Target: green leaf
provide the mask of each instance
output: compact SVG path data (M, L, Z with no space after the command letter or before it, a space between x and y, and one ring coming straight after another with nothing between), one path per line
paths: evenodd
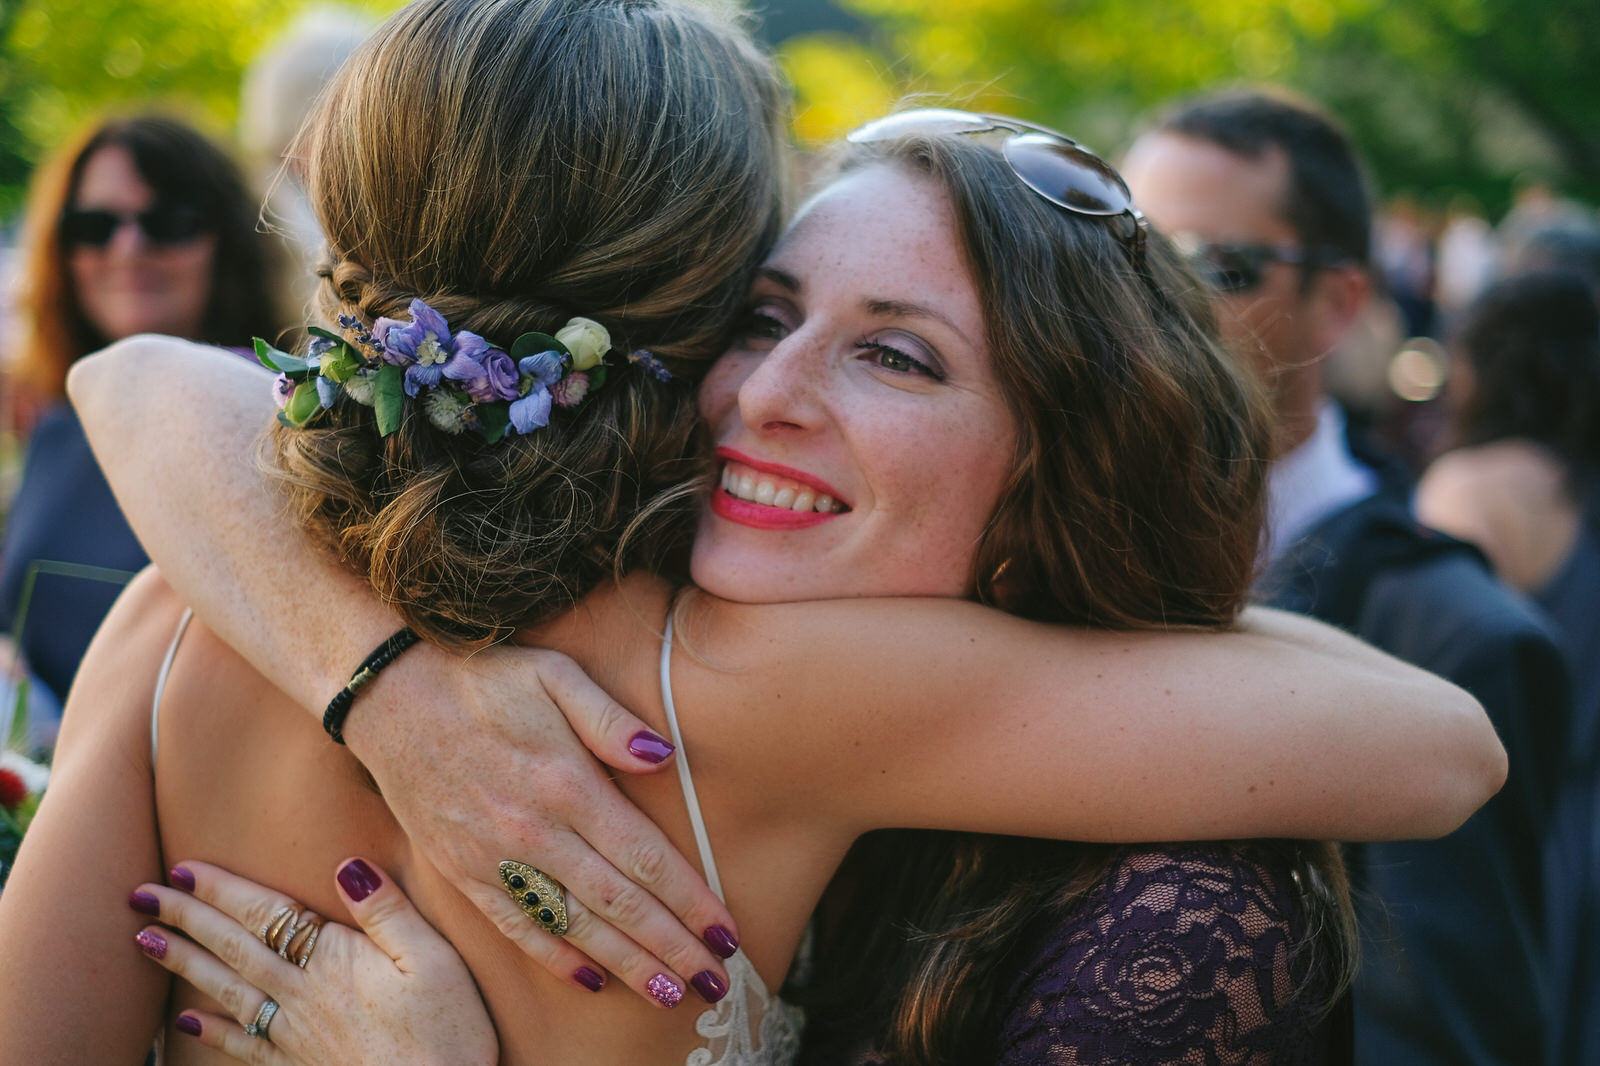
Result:
M310 381L304 381L296 386L282 412L290 424L302 428L322 409L319 396L315 387Z
M307 331L310 335L344 343L344 339L341 335L319 326L310 325L306 327Z
M603 387L607 379L607 369L605 365L601 364L586 372L590 382L590 391Z
M270 370L291 375L304 375L309 369L306 360L277 349L259 337L254 339L255 354L259 362Z
M501 440L510 424L508 408L498 404L492 405L479 405L474 409L480 424L478 431L486 443L493 444Z
M515 361L541 352L555 350L570 359L571 354L567 346L552 335L534 332L521 334L512 344L509 354Z
M401 421L403 396L403 370L394 364L385 364L374 377L374 405L380 436L386 437L398 429Z

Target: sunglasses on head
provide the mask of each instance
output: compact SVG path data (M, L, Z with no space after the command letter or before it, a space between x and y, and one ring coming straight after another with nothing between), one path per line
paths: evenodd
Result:
M930 108L901 112L869 122L846 136L851 143L873 143L913 135L955 135L1009 132L1002 150L1007 163L1022 182L1043 199L1074 214L1117 220L1116 234L1128 245L1136 266L1142 263L1144 236L1147 226L1143 213L1134 205L1127 185L1113 167L1073 139L1059 132L1006 117L952 109Z
M170 245L188 243L210 231L209 218L203 210L191 204L158 204L143 212L117 212L101 208L69 209L63 213L61 221L61 238L69 245L99 248L107 245L124 225L134 224L151 244Z
M1276 262L1298 267L1307 272L1345 262L1348 257L1332 247L1310 249L1288 244L1205 242L1185 234L1175 236L1175 243L1190 259L1200 273L1222 294L1240 294L1254 291L1262 284L1268 264Z

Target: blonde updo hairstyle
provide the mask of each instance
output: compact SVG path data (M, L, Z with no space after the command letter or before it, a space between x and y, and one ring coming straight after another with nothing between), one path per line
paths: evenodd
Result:
M449 645L480 646L564 610L600 582L638 566L656 566L685 533L696 465L694 383L724 346L754 270L780 228L780 90L771 64L739 24L736 10L677 0L418 0L391 18L340 72L299 140L309 192L329 247L318 298L324 318L405 319L414 297L445 315L452 331L471 330L506 348L524 331L554 333L574 314L599 320L621 350L650 349L675 375L665 384L638 368L621 367L577 409L557 409L548 427L493 444L435 429L416 400L407 400L399 430L380 439L372 410L343 396L304 429L277 428L276 463L298 514L425 637Z

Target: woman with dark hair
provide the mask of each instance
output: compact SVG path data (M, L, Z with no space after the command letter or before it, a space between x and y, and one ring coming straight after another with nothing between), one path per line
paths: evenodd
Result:
M1569 766L1547 849L1553 988L1559 999L1549 1061L1589 1062L1600 1056L1600 751L1600 445L1600 312L1592 279L1575 273L1546 271L1512 276L1493 285L1473 304L1454 343L1451 395L1456 404L1452 448L1434 461L1419 484L1415 508L1423 522L1480 546L1503 579L1524 592L1552 618L1571 665L1574 690Z
M322 292L333 331L279 385L287 403L271 451L305 525L416 630L443 644L478 646L503 633L568 654L646 720L630 738L661 761L676 747L679 777L628 777L621 786L727 891L746 949L723 927L700 926L726 968L685 952L666 969L603 920L622 894L588 903L509 854L492 898L443 872L418 852L363 773L275 685L299 686L297 660L255 672L204 625L160 641L183 614L171 593L141 583L108 629L95 697L138 675L99 743L143 745L157 704L156 796L164 857L202 854L278 885L322 914L385 896L389 870L454 945L487 1001L493 1032L458 1011L456 1060L540 1061L783 1062L796 1050L791 1014L771 999L827 880L862 831L903 825L1096 839L1247 834L1352 835L1445 830L1495 783L1494 743L1452 690L1319 628L1270 614L1241 617L1261 511L1268 421L1250 381L1213 338L1203 286L1125 201L1098 217L1033 188L994 143L915 130L861 147L844 176L805 207L755 280L733 348L709 369L698 395L722 481L708 497L695 493L699 457L685 383L702 348L672 342L718 316L706 292L683 315L682 281L715 279L681 242L727 246L702 223L648 234L660 272L592 252L626 209L736 207L725 173L688 183L663 167L700 162L712 109L666 112L700 132L650 138L663 165L590 166L627 132L559 138L557 168L507 142L513 130L590 112L530 98L646 78L729 69L621 61L620 31L677 5L431 3L401 13L341 77L312 136L311 185L335 259ZM1341 937L1310 945L1324 907L1337 912L1337 869L1320 851L1241 850L1042 859L1044 891L1006 904L1015 914L1105 881L1123 902L1187 930L1207 923L1235 945L1211 975L1193 1045L1232 1046L1313 1034L1341 969ZM200 360L192 346L146 340L97 357L73 381L94 426L141 457L162 434L129 429L104 403L110 388L159 379L179 390L184 432L215 447L261 416L262 376ZM152 542L200 556L189 577L218 562L210 537L241 521L274 544L261 566L313 611L288 658L340 635L348 576L279 534L273 494L229 468L199 488L229 499L229 518L191 537L168 525ZM79 929L46 894L85 842L71 813L115 788L86 757L47 799L16 876L30 896L0 912L0 936L39 956ZM278 896L252 927L318 982L342 974L363 946ZM226 1013L290 1047L322 1019L187 969L195 949L150 927L140 944L221 995ZM956 1055L988 1041L991 958L936 986L959 1001L927 1025L931 1054ZM141 914L193 918L222 875L187 865L172 876L196 896L148 884L131 901ZM247 1037L210 1002L178 987L172 1028L217 1048ZM689 986L718 1008L692 1021L613 994L576 948L611 956L625 984L670 1008ZM1118 181L1104 164L1045 133L1016 145L1030 163ZM551 225L506 226L508 193L560 197L600 196ZM479 783L446 760L455 727L434 725L412 755L458 791ZM128 825L120 863L99 865L95 887L156 862L149 829ZM155 461L135 521L168 522L172 464ZM364 110L381 105L417 124L376 159ZM548 62L607 61L594 81L530 74L524 50ZM519 953L524 930L560 933L553 976ZM659 576L695 517L691 589ZM967 880L939 896L963 914L989 885ZM142 757L128 761L122 787L149 785ZM384 1038L405 1037L418 1019L385 1017ZM334 982L326 1005L348 1015L351 993ZM385 1055L379 1039L342 1054ZM592 307L602 324L562 320ZM1114 633L1042 622L1123 626Z
M69 144L39 171L28 205L20 307L26 327L19 349L6 357L6 390L16 428L30 440L26 468L6 526L0 589L0 627L23 625L23 652L57 699L63 701L90 638L114 598L117 587L96 580L96 569L131 575L147 562L102 478L63 391L67 371L79 358L114 341L139 333L164 333L227 347L246 348L254 335L271 336L280 326L269 269L270 243L255 230L256 206L233 162L203 135L176 119L152 114L102 121ZM40 572L24 619L18 617L31 566L40 561L76 564L77 574Z

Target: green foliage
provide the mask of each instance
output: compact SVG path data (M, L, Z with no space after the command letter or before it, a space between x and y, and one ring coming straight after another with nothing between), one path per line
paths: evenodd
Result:
M1400 4L1354 0L1072 0L838 0L874 25L876 52L814 39L789 42L783 56L797 89L800 131L813 141L827 140L883 110L882 102L909 93L929 93L980 108L1011 111L1069 131L1106 151L1122 145L1140 116L1173 97L1235 82L1282 81L1322 100L1349 123L1385 189L1462 189L1492 203L1503 202L1515 176L1531 169L1593 199L1600 192L1600 49L1600 11L1591 0L1413 0Z
M227 142L236 114L241 73L259 48L273 38L311 0L45 0L0 0L0 213L9 214L20 201L28 170L64 137L99 113L154 104L172 110ZM380 13L398 6L398 0L343 0Z

